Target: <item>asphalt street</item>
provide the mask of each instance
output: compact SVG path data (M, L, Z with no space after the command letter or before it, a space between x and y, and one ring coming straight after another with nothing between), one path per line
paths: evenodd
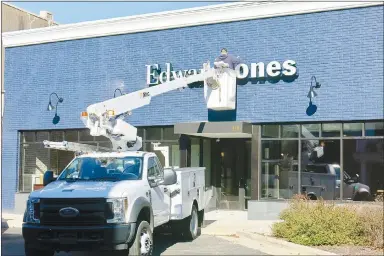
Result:
M215 236L206 235L202 235L192 242L188 242L177 240L171 236L162 234L154 236L154 255L266 255L266 254L256 250L248 248ZM20 228L11 228L13 229L2 230L2 244L1 248L3 256L24 256L24 244ZM69 253L59 252L61 253L56 253L56 256L96 256L96 253L75 252Z

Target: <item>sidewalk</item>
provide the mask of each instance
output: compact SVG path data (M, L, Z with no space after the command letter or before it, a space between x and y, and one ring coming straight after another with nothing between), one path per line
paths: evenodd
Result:
M6 213L3 212L1 218L1 227L4 228L21 228L22 226L23 219L23 215L20 214Z
M247 212L243 211L230 211L220 210L218 211L212 211L205 214L205 219L201 233L207 235L219 236L224 239L240 245L242 245L252 249L258 250L271 255L338 255L313 248L292 243L279 239L277 239L271 236L272 233L271 228L276 221L256 220L247 220Z

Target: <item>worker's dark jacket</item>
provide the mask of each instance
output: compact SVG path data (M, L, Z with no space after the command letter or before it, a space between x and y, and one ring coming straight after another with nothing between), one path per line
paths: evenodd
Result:
M234 55L226 54L228 55L221 54L220 56L215 59L215 62L223 61L223 62L228 64L230 69L235 69L236 66L241 63L241 60L237 57L232 56Z

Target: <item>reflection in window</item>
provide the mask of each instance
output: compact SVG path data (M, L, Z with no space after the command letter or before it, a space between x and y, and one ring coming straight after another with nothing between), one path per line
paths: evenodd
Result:
M281 134L282 138L298 138L299 130L299 125L282 125L281 128Z
M301 145L301 193L305 194L312 199L317 199L322 198L326 200L335 200L340 198L340 172L340 140L302 140Z
M362 136L362 123L347 123L343 124L343 135L346 136Z
M344 172L346 172L352 177L356 177L356 175L359 175L359 182L368 186L369 186L372 194L375 194L377 190L384 190L384 177L383 173L384 167L384 139L353 139L351 140L344 140L343 143L344 147L343 151L344 155Z
M273 140L264 140L266 141L262 141L262 159L276 159L291 158L295 160L299 159L298 158L298 141L294 140L277 140L279 141Z
M365 124L365 136L384 136L384 121L380 122L369 122Z
M339 123L332 123L328 124L322 124L322 137L340 137L341 124Z
M262 137L265 138L279 138L279 125L263 125L261 129Z
M298 148L298 140L287 140L275 141L267 140L262 142L262 163L261 184L261 198L272 198L276 199L285 198L290 198L298 192L298 174L297 170ZM294 181L296 181L296 186L293 185Z
M315 137L319 137L320 131L320 124L303 124L301 128L302 129L301 133L303 138L311 139Z

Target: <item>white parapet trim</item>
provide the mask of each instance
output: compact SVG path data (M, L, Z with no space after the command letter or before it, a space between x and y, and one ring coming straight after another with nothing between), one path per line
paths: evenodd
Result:
M193 26L248 20L272 17L336 10L364 7L379 5L383 5L383 2L366 2L362 1L346 2L329 1L327 2L295 2L286 1L282 2L240 2L225 4L214 5L205 7L194 8L132 16L63 25L51 27L3 33L2 38L4 47L12 47L62 41L97 37L151 31Z

